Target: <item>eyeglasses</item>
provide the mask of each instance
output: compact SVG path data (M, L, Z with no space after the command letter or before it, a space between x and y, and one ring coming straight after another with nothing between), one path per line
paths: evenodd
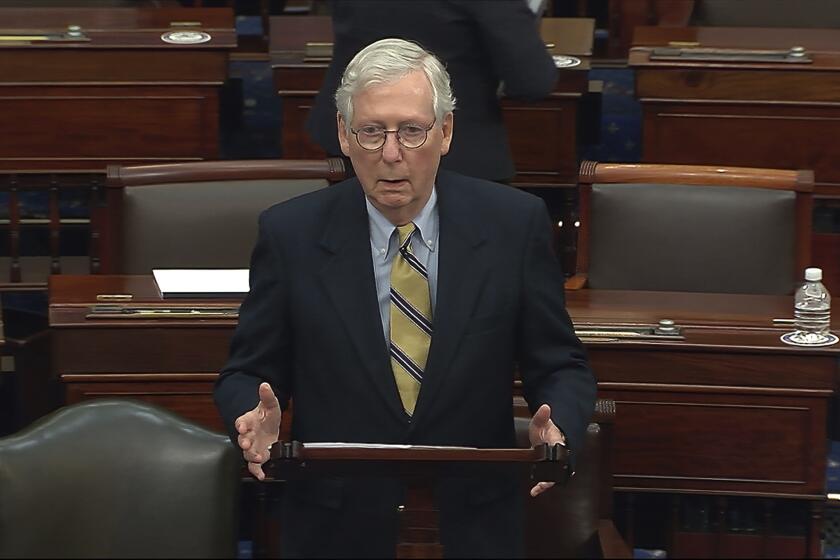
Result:
M350 129L355 136L360 147L368 151L375 151L381 149L384 145L387 138L387 134L392 133L396 134L398 142L404 147L408 149L417 149L424 145L427 139L429 130L433 128L435 121L434 119L431 124L425 128L416 124L405 124L394 130L388 130L381 127L371 125L362 127L358 130Z

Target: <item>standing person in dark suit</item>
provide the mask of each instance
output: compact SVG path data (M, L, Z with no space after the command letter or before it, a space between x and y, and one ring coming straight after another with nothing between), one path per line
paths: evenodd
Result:
M529 100L547 97L553 89L557 76L555 65L539 35L538 20L530 10L525 0L342 0L331 3L334 38L333 57L307 123L308 134L330 155L340 155L334 117L336 110L333 97L348 61L363 47L381 38L394 37L415 41L442 61L451 77L454 96L461 101L457 112L459 132L440 166L470 176L497 181L510 180L515 173L506 129L503 122L498 96L500 83L506 97Z
M447 445L493 448L514 447L513 384L517 369L532 413L531 442L566 443L573 454L581 445L595 401L595 382L564 305L564 278L551 247L549 219L544 204L534 196L487 181L439 170L440 157L449 151L455 129L454 106L448 75L439 60L412 42L389 38L366 47L350 62L336 95L339 144L356 168L357 177L273 207L261 214L258 240L251 260L251 291L243 303L229 359L215 387L215 402L257 479L278 435L283 410L293 399L292 438L299 441ZM287 556L393 557L397 534L397 505L403 502L403 489L397 480L332 480L287 483L282 503L283 551ZM441 540L447 557L520 556L523 498L514 479L442 480L437 497L441 515ZM551 485L541 482L531 490L534 496Z

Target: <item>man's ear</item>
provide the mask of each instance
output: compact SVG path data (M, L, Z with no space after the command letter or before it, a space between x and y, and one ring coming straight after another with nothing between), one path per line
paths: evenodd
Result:
M441 156L446 155L449 151L454 129L454 117L453 112L449 112L444 118L442 126L443 138L441 145Z
M337 131L339 143L343 154L348 157L350 157L350 146L349 142L348 133L342 116L340 112L337 112L336 116L337 122Z

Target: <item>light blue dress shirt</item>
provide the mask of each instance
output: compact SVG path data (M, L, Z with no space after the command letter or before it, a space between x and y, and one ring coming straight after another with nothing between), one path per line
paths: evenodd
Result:
M370 238L379 309L386 342L390 340L390 275L392 262L398 250L398 236L395 226L365 198L369 219ZM434 186L429 199L419 214L413 221L417 228L411 238L411 249L413 253L427 269L429 282L431 307L434 316L437 283L438 261L439 222L436 191Z

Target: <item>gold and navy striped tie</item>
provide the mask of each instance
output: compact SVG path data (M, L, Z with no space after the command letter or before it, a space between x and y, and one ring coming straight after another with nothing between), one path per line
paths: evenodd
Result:
M427 270L411 251L410 246L411 237L415 230L415 223L410 223L397 228L400 248L393 261L391 273L390 304L390 352L392 367L403 406L409 415L413 414L422 381L432 335L432 317Z

